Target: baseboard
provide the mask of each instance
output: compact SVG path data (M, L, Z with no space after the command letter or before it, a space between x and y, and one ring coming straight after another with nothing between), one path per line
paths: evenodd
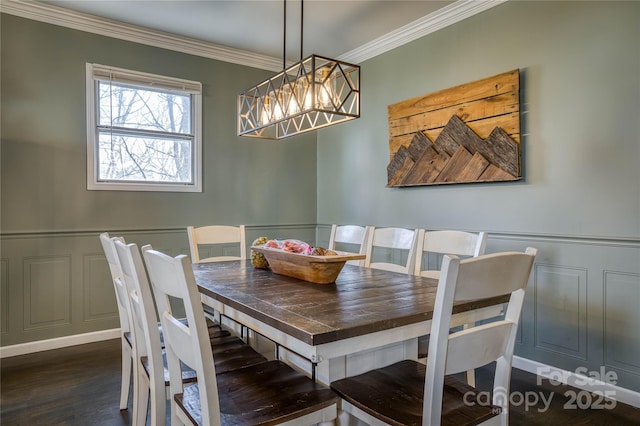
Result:
M539 376L587 391L592 392L596 391L601 392L606 396L610 396L617 401L629 405L640 408L640 393L618 386L610 381L606 376L607 374L604 370L595 372L586 372L589 376L580 374L564 370L535 361L520 357L514 355L512 365L514 367L535 374ZM605 376L604 380L596 380L594 376L598 377Z
M120 328L105 330L56 338L0 347L0 359L15 356L72 346L112 339L120 337Z

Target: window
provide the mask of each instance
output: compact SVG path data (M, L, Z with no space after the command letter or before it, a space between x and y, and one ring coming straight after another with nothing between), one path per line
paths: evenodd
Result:
M201 192L201 83L126 70L95 64L86 64L87 103L87 189L94 190Z

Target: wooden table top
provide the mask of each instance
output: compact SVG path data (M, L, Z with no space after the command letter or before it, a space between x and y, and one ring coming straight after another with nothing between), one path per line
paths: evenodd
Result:
M276 274L268 270L254 268L248 260L193 264L194 275L201 293L267 324L310 345L318 345L432 319L437 283L434 279L349 265L345 265L334 284L315 284ZM505 302L509 298L502 297L454 305L454 313L481 308Z

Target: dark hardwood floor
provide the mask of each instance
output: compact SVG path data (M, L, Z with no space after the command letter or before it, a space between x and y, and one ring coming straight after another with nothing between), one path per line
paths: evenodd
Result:
M4 426L22 425L26 426L37 425L131 425L131 394L128 410L120 411L118 407L120 382L120 340L109 340L79 346L2 359L0 378L0 423ZM569 409L564 406L570 401L565 392L577 392L581 390L565 386L554 386L545 380L538 386L535 375L514 368L512 375L511 394L519 393L533 401L533 395L542 396L551 402L548 410L542 402L526 408L524 404L513 405L511 410L510 425L640 425L640 409L619 403L612 409ZM492 368L488 367L476 371L479 389L488 389L492 374ZM520 401L516 396L512 401Z
M128 410L119 411L120 385L120 339L99 342L2 359L0 375L0 422L3 426L16 425L131 425L132 391L130 393Z

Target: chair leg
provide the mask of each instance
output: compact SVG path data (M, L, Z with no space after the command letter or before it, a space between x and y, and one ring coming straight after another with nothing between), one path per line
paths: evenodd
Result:
M221 330L222 330L222 316L221 314L210 307L203 302L202 304L204 312L205 318L206 318L210 320Z
M475 388L475 370L467 370L466 372L466 376L467 384Z
M149 385L149 390L148 392L150 404L150 425L154 426L157 425L164 425L166 421L166 403L168 396L168 391L169 387L161 384L162 389L158 389L158 386L154 385L154 386Z
M121 370L122 372L121 379L120 410L126 410L128 406L129 391L130 387L132 367L132 352L131 348L126 339L122 338L121 340L122 348L122 363Z
M180 409L177 405L177 404L173 398L169 398L171 399L171 426L185 426L185 422L178 416L178 410L181 410Z
M146 372L142 366L139 366L139 372L137 382L137 388L135 392L136 402L136 408L134 411L134 426L145 426L146 424L149 401L149 389L150 387L148 377L146 377Z
M475 370L467 370L466 372L466 376L467 384L475 388L476 384L475 383ZM467 329L471 326L468 324L464 324L462 329Z

